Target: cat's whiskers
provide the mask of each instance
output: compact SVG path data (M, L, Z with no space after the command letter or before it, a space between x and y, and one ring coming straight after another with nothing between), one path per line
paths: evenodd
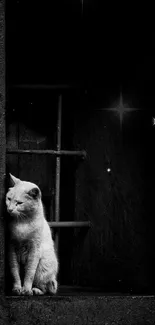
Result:
M17 220L18 219L22 220L28 217L27 216L27 215L22 212L20 212L16 213Z

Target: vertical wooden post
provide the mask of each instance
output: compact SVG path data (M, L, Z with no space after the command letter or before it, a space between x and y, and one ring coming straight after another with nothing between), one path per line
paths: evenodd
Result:
M55 221L60 221L60 175L61 165L60 156L56 158L56 187L55 204ZM58 105L58 115L57 132L57 151L60 151L61 149L61 124L62 106L62 95L59 96ZM55 241L56 247L57 251L58 249L58 231L60 230L57 230L56 235Z
M4 210L5 180L5 155L6 151L5 134L5 52L4 39L5 32L4 34L5 26L5 14L4 7L5 9L4 1L0 1L0 55L0 296L4 291L4 238Z

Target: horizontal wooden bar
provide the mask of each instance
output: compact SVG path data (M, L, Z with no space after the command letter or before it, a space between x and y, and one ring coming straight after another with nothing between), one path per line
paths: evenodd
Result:
M17 84L15 85L10 85L10 88L25 89L49 89L58 90L56 89L60 90L65 89L78 88L80 87L76 85L74 86L75 85L61 84L54 85L42 84Z
M57 222L48 222L49 226L53 228L54 227L60 228L65 227L74 227L72 228L77 227L85 227L89 228L91 225L90 221L61 221Z
M65 155L72 156L81 156L86 157L86 151L82 150L80 152L80 150L75 151L63 150L57 151L59 150L37 150L33 149L31 150L15 149L7 149L6 153L9 154L49 154L59 156Z

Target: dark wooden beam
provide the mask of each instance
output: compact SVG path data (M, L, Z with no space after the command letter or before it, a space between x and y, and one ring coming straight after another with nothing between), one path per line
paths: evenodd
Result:
M61 221L57 222L48 222L49 226L52 228L70 228L68 227L77 228L75 227L84 228L82 227L90 228L91 226L91 222L89 221Z
M74 86L75 85L61 84L54 85L48 84L18 84L14 85L10 85L10 88L17 89L29 89L36 90L40 89L47 90L45 89L49 90L47 89L55 90L59 90L75 88L79 88L80 87L76 85Z
M7 149L6 153L9 154L49 154L59 156L65 155L72 156L81 156L86 157L86 151L84 150L77 150L73 151L67 150L36 150L34 149L30 150L14 149Z

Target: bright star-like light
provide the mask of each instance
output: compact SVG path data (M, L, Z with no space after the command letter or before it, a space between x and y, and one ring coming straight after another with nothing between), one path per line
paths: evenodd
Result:
M123 97L121 92L120 97L120 98L117 106L112 108L109 108L110 111L116 112L117 116L118 115L120 122L121 128L122 126L124 116L124 114L129 113L133 111L137 110L137 109L129 107L126 106L128 105L123 103Z
M123 119L124 119L124 115L127 113L131 113L131 112L139 110L138 108L134 108L128 107L128 105L123 102L123 97L121 92L120 95L120 96L118 104L115 105L117 106L110 108L106 108L102 110L104 110L115 112L118 117L120 122L120 126L122 127Z

